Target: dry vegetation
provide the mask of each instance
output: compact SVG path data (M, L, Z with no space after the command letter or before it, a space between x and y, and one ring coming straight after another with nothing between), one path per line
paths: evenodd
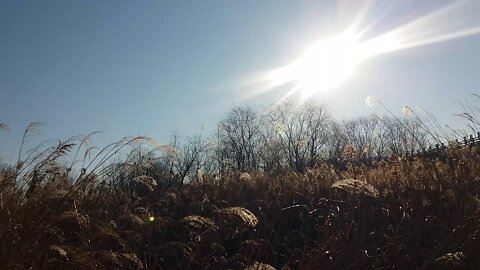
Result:
M261 125L253 111L235 109L220 127L216 149L206 154L208 144L196 137L181 146L176 137L173 145L163 146L146 137L126 138L99 150L89 145L90 136L78 136L53 146L42 144L29 151L22 151L24 139L41 123L33 123L25 130L17 163L0 167L0 269L328 269L480 269L480 168L480 145L474 141L468 145L451 144L443 151L434 155L406 156L395 155L399 149L406 153L422 147L419 134L403 124L385 129L370 121L348 122L342 126L326 122L326 117L310 107L296 119L284 118L293 115L285 109L274 114L272 127L282 131L259 133ZM367 141L353 132L343 136L333 136L337 141L323 140L318 132L300 133L304 128L297 123L306 123L307 130L312 127L323 132L326 125L337 134L362 130L371 131ZM376 146L376 158L388 153L392 156L366 165L361 164L356 148ZM330 144L330 150L323 151L318 143ZM242 140L244 134L249 134L248 140ZM409 131L396 132L404 127ZM209 166L217 170L206 171Z
M379 162L374 168L355 167L356 180L352 171L340 171L329 165L321 165L302 174L292 172L276 175L257 172L237 173L218 179L205 175L199 180L179 185L166 185L168 179L156 174L147 160L139 158L83 171L76 178L68 167L58 165L60 158L70 152L74 142L57 145L28 164L2 168L0 175L1 194L0 217L0 269L394 269L478 269L480 258L476 253L480 248L480 146L447 149L447 154L440 159L415 158L410 160L399 158Z

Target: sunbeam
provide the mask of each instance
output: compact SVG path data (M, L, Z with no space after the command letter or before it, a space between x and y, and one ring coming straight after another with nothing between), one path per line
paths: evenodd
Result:
M376 36L367 40L362 40L363 35L372 29L372 23L364 23L366 10L362 10L348 29L336 35L318 40L303 52L300 57L285 66L274 69L261 78L263 92L288 84L293 84L287 95L299 94L300 102L314 95L321 93L325 94L337 88L350 78L361 63L372 57L391 52L466 37L480 33L480 13L475 11L480 10L480 1L458 1L431 12L419 18Z
M373 44L377 40L381 42L386 39L390 39L394 38L397 41L391 46L387 46L382 53L431 44L474 35L480 33L480 15L475 11L480 9L480 2L476 1L461 1L452 4L392 30L385 34L373 39Z

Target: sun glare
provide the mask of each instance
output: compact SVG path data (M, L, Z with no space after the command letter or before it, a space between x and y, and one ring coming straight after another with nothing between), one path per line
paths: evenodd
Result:
M361 31L357 31L362 25L363 12L359 18L345 31L329 37L320 39L302 53L300 57L283 67L273 70L259 80L266 83L257 94L288 84L292 86L283 99L295 93L300 94L300 99L304 100L311 96L319 93L324 94L336 89L352 75L361 62L378 55L391 52L478 34L480 33L480 16L470 11L480 9L479 1L461 1L446 6L376 36L371 36L366 40L360 40L363 34L371 30L369 26Z
M343 33L324 40L319 41L305 51L302 56L288 66L273 71L270 74L272 85L274 87L293 81L301 92L303 97L307 97L315 92L325 92L337 86L346 80L352 73L357 65L365 56L358 41L358 37L351 31L347 31Z

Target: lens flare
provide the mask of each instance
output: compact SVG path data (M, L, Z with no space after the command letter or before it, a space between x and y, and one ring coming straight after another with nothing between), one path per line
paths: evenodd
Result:
M355 34L351 31L347 31L339 35L318 42L305 51L302 56L288 66L275 70L269 74L273 86L278 86L292 81L296 83L298 87L302 92L303 96L309 96L312 92L327 90L340 84L344 81L351 75L357 64L364 56L358 43Z
M359 65L370 58L383 54L396 51L474 35L480 33L480 1L459 1L441 8L414 20L366 40L362 40L363 36L372 29L372 23L368 24L363 30L359 31L362 22L359 18L365 19L365 11L363 10L351 26L344 31L336 35L318 40L301 54L299 58L287 65L273 70L261 77L260 82L264 82L267 86L261 86L258 94L287 85L292 85L283 99L299 92L301 101L319 93L326 93L337 88L354 74Z
M389 50L390 48L398 46L396 39L393 35L386 36L380 39L371 40L363 43L359 42L361 35L356 33L352 28L347 30L340 34L327 39L319 41L305 51L302 56L287 66L272 71L269 75L270 87L277 87L292 82L296 85L293 89L301 92L301 99L305 99L314 94L320 92L325 92L338 86L348 79L350 75L354 72L359 63L372 56Z

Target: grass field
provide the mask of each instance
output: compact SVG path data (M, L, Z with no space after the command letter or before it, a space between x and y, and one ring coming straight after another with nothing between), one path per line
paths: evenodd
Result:
M262 172L238 172L215 178L205 175L180 185L172 185L149 165L148 160L138 159L134 162L111 162L105 159L100 167L78 172L56 162L62 156L74 153L68 143L62 143L34 159L31 164L19 164L15 167L4 166L0 172L0 269L478 269L480 244L480 146L449 147L441 159L395 157L376 163L373 167L351 166L344 172L325 164L308 170L303 174L287 171L275 174Z

